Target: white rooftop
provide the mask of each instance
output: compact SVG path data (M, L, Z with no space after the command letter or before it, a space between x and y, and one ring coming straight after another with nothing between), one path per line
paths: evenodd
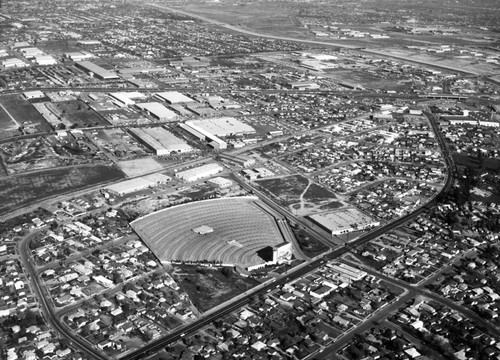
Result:
M178 103L193 102L194 100L193 99L178 92L174 91L169 91L171 92L166 92L156 93L155 95L165 101L167 101L173 104Z
M222 117L220 118L216 118L200 120L197 120L186 122L186 124L190 123L204 130L209 133L217 136L224 137L232 134L236 134L255 133L255 129L249 125L231 117Z

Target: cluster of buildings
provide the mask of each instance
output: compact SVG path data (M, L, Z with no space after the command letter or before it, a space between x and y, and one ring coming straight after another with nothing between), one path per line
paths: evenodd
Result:
M429 348L439 354L446 355L459 360L477 359L482 357L490 359L498 359L500 356L500 346L497 339L492 336L481 331L475 323L461 314L434 302L420 301L415 301L397 312L391 319L395 324L402 326L409 330L409 334L416 337L420 341L426 338L440 340L432 342L427 342ZM419 352L416 348L409 356L413 359L418 359L426 349L422 347Z
M350 194L350 202L365 211L381 219L393 219L404 215L412 211L438 193L438 186L411 180L401 179L390 179L383 182L374 184Z
M498 246L488 248L484 245L474 253L474 257L471 256L458 261L451 272L430 286L437 290L444 296L467 306L485 318L496 324L500 321L499 317L500 307L499 282L495 275L498 270L498 265L495 260L499 252ZM479 274L481 278L476 277Z
M135 279L134 283L127 283L117 292L106 292L90 299L83 306L66 313L64 317L67 325L74 331L109 356L117 356L127 350L135 349L138 343L145 343L158 338L185 322L194 318L190 302L175 282L167 273L159 275L147 275Z
M178 351L185 351L193 355L210 356L217 359L228 356L239 357L289 359L304 359L323 350L337 338L367 317L373 310L387 305L396 294L385 291L364 272L342 263L335 263L324 267L267 295L263 299L225 317L205 330L214 340L199 341L195 336L187 337L170 347L169 356L176 357Z

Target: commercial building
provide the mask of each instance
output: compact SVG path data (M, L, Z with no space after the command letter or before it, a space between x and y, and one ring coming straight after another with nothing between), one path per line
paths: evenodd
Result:
M157 93L156 92L155 97L170 104L185 104L195 102L193 99L181 93L175 91L171 91L169 92L165 92Z
M156 119L160 121L173 121L177 119L177 114L170 110L162 104L155 102L150 102L146 103L142 103L135 105L143 111L147 112L151 116Z
M338 264L327 264L327 266L337 273L342 277L350 281L358 281L364 278L367 274L366 272L355 268L346 264L342 263Z
M191 182L208 177L215 175L223 170L222 166L216 163L210 163L205 165L183 171L178 172L175 176L187 182Z
M380 222L373 219L355 208L348 208L330 212L320 213L308 216L308 218L319 226L328 231L333 235L339 235L362 230L380 225Z
M174 152L180 153L184 153L193 151L193 148L184 141L178 138L164 128L158 127L153 128L133 128L129 129L129 132L142 143L155 152L156 155L161 156L169 155Z
M116 184L110 185L104 188L104 189L114 195L121 196L127 195L135 192L143 190L163 184L171 180L171 177L161 174L153 174L152 176L150 175L132 179L120 182Z
M98 79L102 80L106 80L119 79L119 77L116 73L107 70L89 61L81 61L76 63L76 66L81 69L88 73L92 76L96 76Z
M232 164L244 167L249 167L255 164L255 159L250 159L242 156L227 154L219 154L218 156L219 160L220 160L231 163Z

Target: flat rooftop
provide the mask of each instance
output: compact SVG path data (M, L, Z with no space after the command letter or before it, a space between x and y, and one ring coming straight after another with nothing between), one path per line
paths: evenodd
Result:
M219 137L223 137L234 134L251 134L255 133L255 129L249 125L231 117L223 117L217 118L190 121L190 123L195 125L209 133Z
M358 227L362 228L362 227L375 222L372 218L360 211L354 208L347 208L328 212L315 214L308 216L316 222L332 232Z
M163 92L157 93L155 95L159 98L172 104L179 103L181 103L194 102L195 100L179 92L175 91L171 91L167 92Z

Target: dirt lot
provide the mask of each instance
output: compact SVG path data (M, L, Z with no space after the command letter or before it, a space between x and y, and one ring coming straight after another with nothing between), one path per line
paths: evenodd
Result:
M265 179L256 181L265 191L273 196L283 206L289 207L295 214L303 216L325 208L338 208L343 206L342 202L332 201L337 199L336 195L332 192L310 181L306 177L299 175L294 175L277 178Z

